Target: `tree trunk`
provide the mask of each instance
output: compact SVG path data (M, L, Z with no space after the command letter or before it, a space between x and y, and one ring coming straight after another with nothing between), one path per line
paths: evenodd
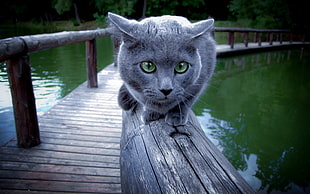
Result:
M76 3L73 3L74 9L76 20L78 25L81 25L80 16L79 18L78 9Z
M146 17L145 13L146 13L147 4L147 0L144 0L143 3L142 17L142 19Z

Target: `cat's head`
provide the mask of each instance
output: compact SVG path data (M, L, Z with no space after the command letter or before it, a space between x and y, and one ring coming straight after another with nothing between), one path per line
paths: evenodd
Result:
M121 76L131 94L135 97L137 101L151 109L161 113L165 113L179 102L184 101L191 95L197 95L186 91L193 87L197 87L197 84L204 84L199 82L201 76L212 76L207 74L201 75L202 62L200 49L206 46L200 44L207 44L206 40L210 38L209 33L213 27L213 19L204 20L196 23L191 23L185 18L177 16L169 16L153 17L145 19L139 22L135 20L129 20L121 16L109 12L108 18L110 23L115 29L115 33L121 40L118 56L118 64ZM214 70L210 67L210 74ZM201 53L207 55L206 51Z

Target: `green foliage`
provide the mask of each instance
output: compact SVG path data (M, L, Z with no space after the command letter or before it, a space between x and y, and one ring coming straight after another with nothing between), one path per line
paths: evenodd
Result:
M306 0L218 0L214 1L208 0L87 0L30 0L26 1L20 0L1 0L0 12L1 14L0 23L15 23L21 21L27 21L48 22L58 20L68 20L74 17L79 24L80 18L85 21L89 21L95 19L101 23L105 23L105 17L109 11L131 18L139 19L143 16L176 15L184 16L193 21L207 18L210 16L216 20L233 20L242 26L256 28L282 28L289 29L306 30L310 31L310 20L308 20L308 6ZM39 7L39 9L34 8Z
M72 1L74 0L54 0L53 5L54 3L54 8L56 9L57 13L61 15L65 12L70 11L70 10L72 6Z
M108 11L113 12L122 15L127 16L132 14L135 12L134 7L134 6L137 2L137 0L95 0L95 2L96 6L101 14L106 15Z
M106 23L106 17L103 15L99 15L98 12L97 12L93 14L93 16L96 20L97 22L105 25Z
M287 0L232 0L228 6L233 16L238 20L246 24L250 27L259 28L288 28L291 23L290 11Z
M147 8L146 15L150 16L155 15L153 16L166 15L179 15L195 20L207 18L208 16L204 9L205 5L205 1L203 0L178 0L180 1L174 0L175 1L169 0L148 0L147 3Z

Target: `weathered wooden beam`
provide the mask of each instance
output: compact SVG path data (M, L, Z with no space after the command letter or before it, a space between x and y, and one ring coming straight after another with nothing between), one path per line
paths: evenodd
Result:
M164 118L146 125L140 120L141 116L141 111L139 110L133 114L127 112L123 112L123 128L121 140L121 157L120 161L121 167L121 184L123 193L255 193L251 188L223 155L211 142L205 135L200 126L194 114L191 111L190 120L186 126L174 127L165 123Z
M96 41L97 40L94 39L86 41L86 57L87 75L87 86L90 88L96 88L98 87L97 68L97 54L96 45Z
M7 60L7 67L10 86L14 111L15 123L18 145L21 147L27 148L35 146L40 144L40 138L38 122L34 95L31 76L31 69L28 55L17 55Z
M6 60L11 56L19 53L26 52L30 53L40 51L70 44L94 39L102 37L111 35L113 33L110 27L103 29L92 30L78 31L69 31L46 34L43 34L17 37L4 39L0 40L0 61Z

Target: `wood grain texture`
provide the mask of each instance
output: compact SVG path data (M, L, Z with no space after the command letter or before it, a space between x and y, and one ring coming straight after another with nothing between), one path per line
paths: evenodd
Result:
M31 76L31 69L28 55L17 55L10 58L7 62L8 75L10 86L14 111L15 122L16 130L18 145L21 147L27 148L35 146L40 144L40 136L37 115L33 88Z
M120 156L120 141L122 121L121 118L122 111L117 104L117 93L119 88L122 83L114 66L110 65L98 74L99 84L99 88L87 88L87 81L81 85L59 102L47 112L38 118L40 129L41 144L35 147L28 149L19 148L15 138L0 147L0 193L108 193L121 193L119 160Z
M163 119L153 122L148 125L144 125L140 119L141 111L139 110L133 114L126 112L123 113L123 128L121 140L121 184L123 193L226 193L255 193L236 170L210 141L204 134L194 114L191 113L189 122L186 126L174 127L167 125Z

